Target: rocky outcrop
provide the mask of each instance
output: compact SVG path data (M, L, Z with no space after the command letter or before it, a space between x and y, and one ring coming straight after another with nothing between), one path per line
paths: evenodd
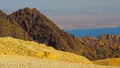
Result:
M3 12L0 10L0 37L4 37L9 36L16 38L27 40L32 40L32 39L27 32L16 23L15 23L14 19L13 22L10 22L8 18L7 20L7 15Z
M42 14L36 9L35 8L31 9L27 7L23 9L21 9L9 15L8 18L11 20L15 20L17 24L19 24L23 29L29 33L29 34L33 39L35 41L39 43L45 43L46 45L53 46L55 48L60 50L73 52L73 50L78 50L75 48L78 48L80 44L78 42L73 35L67 33L62 30L61 30L50 20L44 15Z
M5 14L1 9L0 11L0 18L6 18L7 14L6 16L6 12Z
M79 39L80 41L84 46L86 50L83 51L83 55L92 60L102 59L109 58L116 58L114 57L119 58L120 56L120 35L112 35L108 34L105 34L101 35L96 38L84 37Z

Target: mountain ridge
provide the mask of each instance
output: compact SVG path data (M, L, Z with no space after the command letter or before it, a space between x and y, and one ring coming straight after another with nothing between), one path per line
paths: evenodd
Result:
M0 11L0 32L0 37L11 36L9 37L17 38L30 41L30 40L34 41L38 43L43 43L47 45L47 46L51 46L58 50L66 51L67 52L71 52L80 55L82 55L91 60L103 59L108 58L113 58L120 57L119 50L120 52L120 48L119 38L118 36L110 35L104 35L100 37L96 38L85 37L78 39L80 38L77 38L73 35L68 33L63 30L59 29L55 23L49 19L43 14L39 12L36 8L31 8L27 7L22 9L21 9L12 13L8 15L4 14L4 12ZM107 38L111 38L112 39L107 39ZM115 54L114 52L115 50Z
M86 57L92 60L104 59L109 58L116 58L114 57L119 58L120 56L120 35L112 35L108 34L105 34L101 35L97 37L91 38L93 37L88 37L86 36L79 39L85 47L86 48L86 52L85 50L83 54L87 56Z
M7 17L7 13L6 15L3 11L0 10L0 36L2 37L6 36L10 36L16 38L18 38L26 40L32 40L32 39L24 29L22 29L17 23L16 24L14 20L10 21Z
M32 9L28 7L21 9L12 13L13 14L7 15L7 18L11 21L9 22L15 21L16 24L20 24L18 25L23 28L30 36L33 40L39 43L44 43L49 46L52 46L57 49L60 50L71 52L73 52L77 53L78 52L73 50L78 50L78 48L82 46L81 45L76 39L73 35L69 34L66 32L60 29L56 26L56 24L50 20L44 15L41 13L35 8Z

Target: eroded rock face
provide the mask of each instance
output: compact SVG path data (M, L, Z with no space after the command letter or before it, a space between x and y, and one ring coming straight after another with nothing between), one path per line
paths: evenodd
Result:
M78 40L82 40L83 45L86 47L86 50L83 51L83 55L92 60L102 59L109 58L116 58L120 57L120 35L114 35L105 34L101 35L96 38L91 38L87 37L89 38L84 37Z
M32 40L32 39L27 32L16 23L15 23L14 19L12 22L7 18L7 14L6 14L2 11L0 9L0 37L4 37L9 36L16 38L27 40Z
M0 11L0 18L6 18L7 14L6 16L6 12L5 14L1 9Z
M11 20L15 20L17 24L18 23L25 31L27 31L29 34L33 39L35 41L39 43L45 43L47 45L52 46L57 49L67 51L71 51L72 53L72 51L77 49L75 48L81 47L78 45L80 45L78 41L74 38L74 36L67 33L62 30L61 30L50 20L44 15L42 14L36 9L35 8L31 9L27 7L28 8L21 9L9 15L8 18Z

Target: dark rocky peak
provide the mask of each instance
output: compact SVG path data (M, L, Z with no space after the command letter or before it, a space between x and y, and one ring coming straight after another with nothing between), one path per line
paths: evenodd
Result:
M7 19L7 14L0 10L0 37L4 37L8 36L21 39L28 40L32 40L32 39L29 35L23 28L19 26L20 25L16 23L14 19L10 20L9 19L8 17Z
M53 23L55 22L53 22L44 15L37 10L38 9L33 8L33 9L27 7L23 9L21 9L9 15L8 18L11 20L15 20L17 24L18 23L25 31L27 31L29 34L33 39L35 41L39 43L45 43L47 45L53 46L55 48L61 50L68 51L72 51L74 49L78 48L80 44L77 41L73 36L59 29L56 24Z
M32 40L32 39L29 35L24 29L23 31L23 27L22 29L18 24L15 23L12 23L8 20L4 18L0 18L0 37L10 37L22 39L27 40Z
M23 14L21 13L32 16L36 16L40 14L40 12L35 8L32 9L28 7L21 9L16 12L19 14Z
M6 18L7 14L5 13L1 10L0 11L0 17L5 18Z
M51 24L52 28L53 28L53 27L58 29L54 23L51 23L53 22L46 17L46 16L41 13L35 8L31 9L27 7L23 9L21 9L9 15L8 18L11 20L15 20L22 28L23 26L23 29L29 32L31 28L33 28L36 24L36 28L37 27L39 23L42 27L47 27L44 25L50 26Z
M38 10L34 8L32 9L31 9L27 7L26 8L18 10L18 11L11 13L13 14L8 15L8 18L11 20L15 20L19 25L23 27L24 30L29 31L31 28L34 22L37 22L35 21L39 18L40 14Z

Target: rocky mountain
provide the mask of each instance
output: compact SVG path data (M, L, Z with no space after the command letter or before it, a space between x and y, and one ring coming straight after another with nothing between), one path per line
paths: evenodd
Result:
M35 8L32 9L27 7L26 8L16 11L9 15L6 14L2 11L0 11L0 37L4 37L8 36L25 40L31 40L35 41L39 43L43 43L47 45L47 46L51 46L55 48L56 49L60 50L74 53L85 56L86 57L91 60L103 59L108 58L113 58L120 57L120 35L102 35L96 38L85 37L78 39L73 36L75 35L72 35L58 28L56 24L54 24L54 22L50 20L44 15L41 13Z
M9 19L11 20L15 20L17 24L19 24L25 31L29 33L29 34L33 39L35 41L39 43L45 43L46 45L53 46L55 48L60 50L73 52L73 50L77 50L77 48L78 48L80 44L79 43L75 38L73 35L67 33L62 30L61 30L50 20L44 15L41 13L36 9L35 8L31 9L27 7L23 9L21 9L9 15L8 16Z
M0 11L0 18L3 17L1 18L6 18L7 14L6 16L6 12L5 14L1 9Z
M59 50L67 51L69 52L73 52L79 54L80 52L79 53L79 48L84 48L80 46L80 44L76 38L72 35L67 33L62 30L61 30L50 20L44 15L42 14L36 9L35 8L31 9L27 7L26 8L18 10L18 11L11 13L13 14L8 15L6 14L2 11L0 11L0 36L3 37L9 36L11 37L27 40L33 40L39 43L44 43L49 46L51 46Z
M83 44L86 49L86 50L83 51L83 55L92 60L102 59L109 58L116 58L114 57L119 58L120 56L120 35L112 35L108 34L104 34L97 37L97 38L83 37L79 39L82 44Z
M7 18L7 14L6 14L2 11L0 9L0 36L3 37L10 36L16 38L27 40L32 40L32 39L27 32L16 23L15 23L14 19L12 22L8 20L10 19Z

